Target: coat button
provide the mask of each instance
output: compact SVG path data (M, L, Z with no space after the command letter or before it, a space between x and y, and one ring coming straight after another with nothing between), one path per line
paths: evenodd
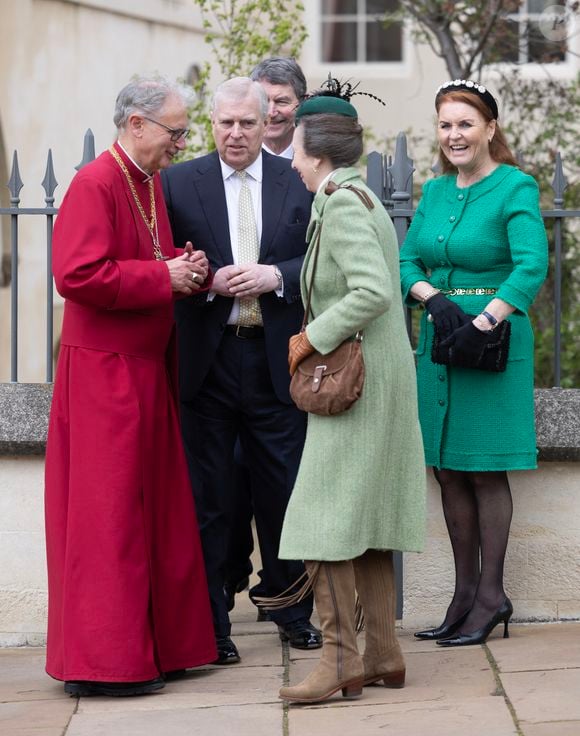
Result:
M439 235L437 239L439 243L440 242L443 242L444 238L444 236L443 235Z
M445 405L445 401L442 399L441 398L438 402L439 406L443 407Z
M464 199L464 195L462 194L458 194L457 198L460 202L461 201Z
M439 381L444 382L445 380L445 376L440 374L438 377Z
M449 220L452 224L456 219L456 217L452 215L453 216L450 216Z
M445 285L446 282L444 277L442 277L439 279L439 283L442 285Z

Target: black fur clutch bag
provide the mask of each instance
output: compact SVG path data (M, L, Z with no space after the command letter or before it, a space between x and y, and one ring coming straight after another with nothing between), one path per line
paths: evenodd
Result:
M442 346L443 340L435 330L432 348L431 357L434 363L459 367L480 369L485 371L500 372L505 371L508 357L511 331L511 323L507 320L503 320L494 330L488 333L488 340L481 347L479 355L462 351L453 344Z

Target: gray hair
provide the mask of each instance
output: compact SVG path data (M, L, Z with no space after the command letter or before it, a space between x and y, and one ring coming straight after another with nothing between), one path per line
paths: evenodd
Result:
M213 117L213 115L220 99L224 98L235 101L240 101L251 95L255 96L259 104L260 114L264 120L268 115L268 98L262 86L248 77L235 77L221 83L216 89L212 98L210 111Z
M362 154L363 150L363 129L357 119L338 114L319 113L319 114L304 115L300 120L299 127L303 133L303 146L307 155L317 158L327 158L334 168L355 166Z
M271 84L283 85L290 85L299 101L302 101L306 94L307 88L306 80L301 68L293 57L272 57L264 60L257 65L250 74L252 80L257 81L265 80Z
M192 90L165 77L159 76L146 77L142 76L137 76L122 89L117 96L113 121L118 129L123 129L131 115L135 113L153 114L158 112L170 97L176 97L182 100L186 107L191 105L195 96Z

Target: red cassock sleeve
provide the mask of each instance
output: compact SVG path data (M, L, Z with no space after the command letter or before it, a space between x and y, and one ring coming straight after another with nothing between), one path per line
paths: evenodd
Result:
M172 303L173 297L169 273L165 262L153 260L151 239L143 223L136 223L126 196L117 183L98 176L93 167L88 167L76 175L63 201L55 224L53 248L53 271L57 290L65 298L87 306L112 310L136 310L151 309ZM172 244L171 258L175 255Z

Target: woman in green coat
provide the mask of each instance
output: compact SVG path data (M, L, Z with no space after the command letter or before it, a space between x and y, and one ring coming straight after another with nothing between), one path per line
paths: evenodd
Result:
M311 300L312 313L305 331L290 339L290 372L315 349L325 356L361 330L366 375L361 397L346 412L328 417L309 413L307 436L297 479L285 516L280 548L281 559L305 559L323 634L321 662L302 684L281 688L280 697L293 702L317 702L342 689L343 695L359 695L364 685L382 680L386 687L403 687L406 667L395 633L395 591L392 550L422 550L424 532L425 476L412 353L405 326L403 305L399 287L398 246L393 226L380 201L369 190L354 167L362 152L362 131L355 108L343 97L313 96L297 110L293 165L309 190L315 192L308 234L309 245L302 271L302 293L305 300L313 273L313 248L319 247ZM363 657L358 653L354 618L356 585L366 622L366 645Z
M427 464L432 466L441 489L443 508L454 556L456 577L454 595L441 626L416 633L417 638L435 640L444 647L482 643L497 624L503 621L505 637L513 608L503 588L503 569L512 514L512 499L506 471L536 468L533 385L533 336L527 312L545 277L547 268L547 245L535 180L519 170L499 127L497 102L485 87L468 80L456 80L441 86L436 97L441 168L443 175L427 183L401 253L402 292L409 307L425 305L417 353L419 408ZM509 318L511 335L505 372L491 372L463 365L477 364L501 331L500 323ZM435 331L452 365L436 364L430 357Z

